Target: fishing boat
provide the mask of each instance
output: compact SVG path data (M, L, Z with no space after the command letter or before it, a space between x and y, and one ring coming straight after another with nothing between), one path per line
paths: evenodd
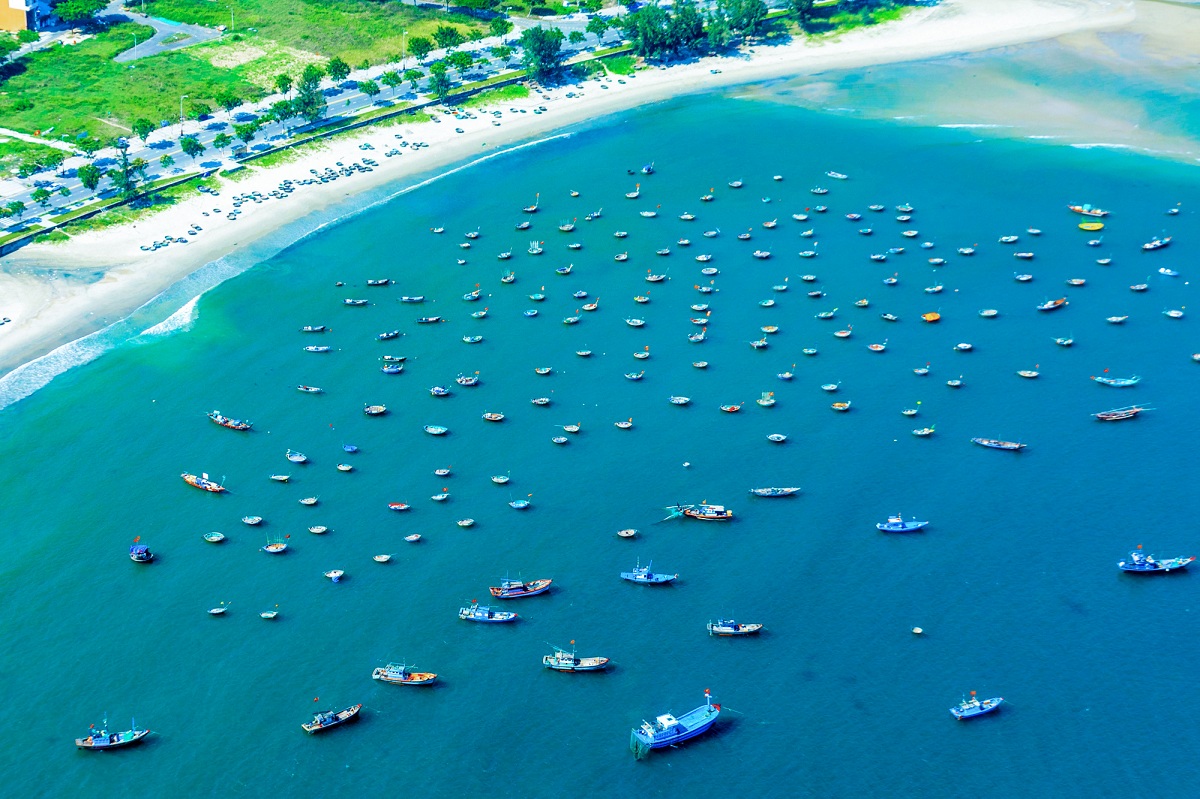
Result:
M478 385L480 379L477 373L473 375L469 375L459 374L456 378L456 383L462 386L474 386Z
M450 396L451 393L449 389L443 386L435 385L429 389L430 394L435 397L441 397Z
M528 582L523 582L518 579L511 579L507 577L501 581L501 586L489 586L489 592L494 598L503 599L523 598L542 594L549 590L552 583L552 579L539 579Z
M641 759L651 750L671 747L702 734L710 729L716 721L721 711L720 704L712 704L710 691L705 689L705 704L677 717L669 713L660 715L652 722L646 721L639 727L632 730L630 740L630 747L636 758Z
M821 389L827 392L837 392L840 386L840 383L829 383L821 385Z
M309 496L311 497L306 497L299 500L299 503L306 506L315 506L318 502L318 497L314 496Z
M971 439L972 442L985 447L990 448L1014 451L1018 451L1028 446L1023 443L985 438L976 437Z
M1114 378L1103 376L1093 376L1091 379L1101 384L1116 387L1128 387L1136 385L1141 380L1140 376L1135 375L1128 378Z
M488 606L480 606L474 599L469 607L460 608L459 615L460 619L484 623L496 623L511 622L517 619L517 613L505 611L494 611Z
M922 428L912 430L912 435L919 437L928 437L934 434L935 430L934 426Z
M429 316L425 317L419 317L416 321L417 324L432 324L441 322L442 318L439 316Z
M1185 558L1180 557L1165 559L1155 559L1153 555L1145 555L1141 550L1141 544L1137 549L1131 552L1128 560L1120 561L1117 565L1122 571L1144 573L1165 573L1175 570L1181 570L1185 568L1196 559L1194 556Z
M413 295L411 296L401 296L398 300L402 303L419 304L425 301L425 295Z
M260 612L259 615L261 619L268 620L272 620L278 617L280 613L278 610L278 605L276 605L276 608L268 611Z
M672 511L672 518L681 515L685 517L701 520L731 520L734 516L733 511L722 505L712 505L705 503L690 504L670 506L666 509Z
M404 364L390 363L385 363L380 370L382 373L391 375L403 373Z
M420 534L409 534L411 535L405 536L403 540L409 543L415 543L420 541L422 537Z
M261 548L261 550L270 554L280 554L286 551L288 545L285 539L268 539L266 544Z
M636 381L641 380L644 376L644 370L637 373L625 373L625 378L632 381Z
M416 686L421 685L429 685L436 681L438 674L428 672L414 672L409 670L406 664L389 663L384 667L376 667L371 674L373 679L392 684Z
M1165 267L1161 267L1156 271L1160 274L1167 276L1178 276L1178 271Z
M1030 379L1038 377L1040 373L1035 370L1020 370L1016 373L1021 377Z
M851 406L851 401L839 401L831 404L831 408L836 411L841 412L846 412L850 410Z
M975 254L975 249L972 247L958 247L957 251L960 255L969 256Z
M311 386L305 385L298 385L296 390L306 393L323 393L323 389L318 387Z
M678 574L653 573L651 569L652 567L652 561L645 567L640 567L640 560L639 558L633 570L620 573L621 579L640 584L654 585L670 583L678 578Z
M1075 287L1080 287L1086 285L1086 280L1082 278L1072 278L1065 281L1067 285Z
M274 481L286 483L290 480L290 475L284 474L271 474L270 479Z
M321 332L325 332L327 329L326 325L307 325L300 328L300 332L311 333Z
M720 410L727 413L735 413L739 411L745 403L740 403L738 404L728 404L720 406Z
M548 406L552 403L549 397L539 397L531 399L531 404L543 407Z
M605 669L610 662L609 658L596 656L590 657L578 657L573 649L569 651L553 645L554 653L543 657L542 662L545 667L562 672L575 672L596 671ZM570 644L574 645L573 639Z
M748 491L752 494L761 497L781 497L792 496L798 493L802 489L799 487L765 487L761 488L753 488Z
M878 530L886 532L911 532L923 529L928 525L928 521L920 521L915 518L905 521L900 514L887 517L887 521L875 524Z
M310 533L317 535L321 535L327 533L329 529L326 525L315 525L307 528Z
M886 350L886 346L887 342L886 341L882 343L874 343L867 345L868 349L873 352L883 352Z
M335 569L324 572L323 575L334 583L338 583L344 575L344 571L340 569Z
M1073 204L1067 206L1070 211L1086 216L1100 218L1107 216L1109 211L1094 207L1089 204Z
M1033 280L1033 275L1025 273L1019 274L1014 273L1014 279L1018 282L1029 282Z
M508 504L511 508L521 510L527 509L532 505L529 499L519 499L517 500L511 500Z
M1058 337L1054 339L1054 340L1057 345L1064 347L1068 347L1072 346L1074 342L1073 338L1067 337Z
M227 490L224 486L208 478L207 472L199 476L189 473L182 473L181 478L189 485L213 493L221 493Z
M778 433L768 434L767 439L773 443L783 443L787 441L787 436L783 434Z
M1127 406L1093 414L1099 421L1116 421L1134 418L1139 414L1147 410L1153 410L1153 409L1140 406Z
M763 392L759 399L756 400L756 403L763 407L771 407L775 404L775 400L773 396L773 392Z
M75 739L76 748L97 751L118 748L138 743L150 733L150 729L138 729L134 720L131 719L131 726L129 730L110 733L107 729L108 722L106 715L98 731L93 724L89 726L88 734L84 737Z
M759 633L764 626L760 623L741 623L731 619L719 619L715 622L709 621L706 626L710 636L745 636Z
M1069 304L1066 298L1060 298L1053 300L1049 300L1036 306L1036 309L1040 311L1048 311L1057 309L1065 306Z
M501 281L502 283L509 284L515 282L516 276L514 271L508 270L502 274ZM510 258L512 254L508 254Z
M130 547L129 554L131 561L138 563L149 563L153 561L155 556L146 545L139 544L140 535Z
M645 325L645 320L636 318L626 318L625 321L626 324L632 327L641 327Z
M998 310L994 309L983 309L979 311L979 315L984 318L995 318L998 314Z
M961 388L964 384L961 374L959 378L951 379L946 382L947 386L953 388Z
M1123 315L1119 316L1106 317L1106 322L1113 324L1122 324L1128 319L1128 315Z
M221 415L217 409L206 415L215 423L226 428L241 431L251 430L252 424L249 422L231 418Z
M1131 291L1138 292L1143 292L1149 289L1149 285L1146 283L1142 283L1140 284L1135 284L1130 286Z
M343 300L344 305L349 306L355 307L359 307L368 305L368 300L362 299L354 299L348 298Z
M1170 309L1168 310L1164 310L1162 313L1169 318L1183 318L1184 314L1183 310Z
M424 425L423 428L426 433L436 436L442 436L448 434L448 428L443 426L433 425Z
M262 523L263 517L255 515L241 517L241 522L249 526L256 526Z
M211 543L219 543L224 541L226 537L223 533L216 531L203 534L204 541Z
M386 414L388 408L384 405L376 404L374 405L364 405L363 411L366 416L378 416Z
M503 413L499 412L486 412L482 414L482 419L493 422L500 422L505 418Z
M669 398L669 402L674 405L682 406L690 403L690 398L685 396L680 396L676 395Z
M997 710L1004 700L1000 697L978 700L975 691L970 691L971 699L965 699L950 709L950 713L959 721L986 714Z
M965 342L960 342L954 346L955 351L968 352L973 350L973 345L969 343Z
M315 713L312 722L302 723L302 727L308 734L315 734L347 722L357 717L363 705L357 704L338 711L331 710Z
M456 521L457 526L464 528L469 528L475 524L475 520L472 518L466 518Z
M1173 238L1169 237L1155 238L1141 245L1142 251L1150 251L1160 249L1168 246L1171 242Z
M377 334L377 340L383 341L392 339L397 338L401 333L397 330L393 330Z

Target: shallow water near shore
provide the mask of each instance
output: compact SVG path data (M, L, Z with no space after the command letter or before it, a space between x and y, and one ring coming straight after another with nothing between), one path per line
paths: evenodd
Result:
M853 119L767 102L714 98L655 107L470 168L329 228L204 293L194 306L6 409L2 454L10 522L0 664L24 737L0 759L15 795L278 796L343 789L362 796L592 793L717 796L732 779L752 795L1145 796L1147 784L1130 764L1154 762L1157 795L1185 794L1199 701L1185 690L1200 647L1191 629L1197 574L1123 577L1114 565L1139 543L1160 556L1198 554L1188 493L1198 424L1190 410L1200 376L1189 279L1200 248L1190 237L1200 193L1188 167L1132 154L980 138L972 131ZM713 733L635 763L628 730L646 718L699 706L708 687L725 709ZM556 580L550 594L504 605L522 616L514 625L471 625L455 613L506 575ZM135 716L156 733L139 749L94 755L70 747L107 710L113 728ZM543 670L539 658L575 639L579 654L612 657L609 673L568 675ZM442 675L428 690L381 685L369 673L391 659ZM298 728L316 710L365 703L359 723L311 739ZM707 500L733 507L735 522L664 521L666 504ZM968 691L1007 699L997 715L957 724L946 711ZM708 638L704 623L721 615L767 625L763 635L742 640ZM661 590L619 581L638 558L680 578ZM1102 234L1079 231L1066 203L1090 202L1113 211ZM883 535L873 525L896 511L932 522L920 535ZM1090 414L1135 402L1155 408L1131 422L1100 424ZM231 490L210 496L180 482L179 472L207 472ZM203 418L211 409L255 422L250 434L224 430ZM710 304L707 342L688 343L694 331L692 303ZM1025 442L1019 455L972 446L975 435ZM1144 378L1134 389L1112 390L1088 379L1103 373ZM792 499L755 499L749 487L803 486ZM135 535L160 556L146 567L125 557ZM1139 245L1157 235L1176 235L1169 249L1143 254ZM407 356L402 375L380 373L383 354ZM291 536L283 557L258 551L268 537ZM1035 305L1065 295L1068 308L1040 314ZM479 371L479 387L457 387L454 376ZM364 418L366 403L386 403L388 416ZM302 467L284 460L289 447L310 456ZM426 436L424 424L449 426L447 437ZM721 273L700 275L702 252Z

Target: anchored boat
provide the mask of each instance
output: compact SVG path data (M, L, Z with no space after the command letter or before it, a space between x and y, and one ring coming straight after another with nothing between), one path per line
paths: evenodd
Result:
M573 648L570 652L554 645L554 654L544 656L542 662L545 667L557 671L570 672L596 671L605 669L610 662L609 658L596 656L588 657L578 657ZM575 645L573 639L570 644Z
M971 691L971 698L963 701L950 709L951 714L958 720L963 720L995 711L1004 700L1000 697L991 698L982 700L976 699L976 691Z
M669 583L677 579L678 574L655 573L651 571L652 561L645 567L640 567L640 558L632 571L620 573L621 579L641 584L664 584Z
M101 750L118 748L138 743L151 732L147 729L138 729L134 720L132 718L130 730L110 733L107 729L107 716L98 731L94 725L90 725L88 733L86 737L74 739L77 748L89 750Z
M711 692L705 689L705 704L677 717L669 713L660 715L652 722L646 722L631 731L630 748L638 759L643 758L649 751L673 746L700 735L709 730L717 720L721 711L720 705L711 703Z
M906 522L899 513L890 517L884 522L875 524L878 530L888 532L910 532L922 529L928 525L928 521L919 521L914 518Z
M410 685L429 685L436 681L438 675L435 673L410 671L405 664L388 663L386 667L374 668L372 675L373 679L391 684Z
M330 710L316 713L311 722L301 724L303 728L308 734L315 734L350 721L357 716L362 707L361 703L338 711Z
M1145 573L1165 573L1175 570L1182 570L1195 560L1194 556L1185 558L1179 557L1164 559L1156 559L1151 555L1145 555L1141 550L1141 544L1137 549L1131 552L1128 560L1120 561L1117 566L1123 571Z
M528 597L544 593L550 589L552 579L538 579L525 583L518 579L511 579L507 577L501 581L501 585L489 587L490 594L497 599L508 599Z
M706 626L710 636L742 636L756 634L762 630L763 624L757 623L743 624L731 619L719 619L715 622L709 621Z

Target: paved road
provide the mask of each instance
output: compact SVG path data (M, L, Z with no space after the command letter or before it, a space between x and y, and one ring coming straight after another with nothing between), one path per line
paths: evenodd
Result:
M214 28L196 25L169 22L123 8L121 0L112 0L100 15L111 22L122 21L131 21L154 28L154 34L149 40L138 42L136 46L120 53L113 59L119 63L125 63L172 50L180 49L219 38L222 34ZM164 44L166 39L179 34L186 35L183 39Z

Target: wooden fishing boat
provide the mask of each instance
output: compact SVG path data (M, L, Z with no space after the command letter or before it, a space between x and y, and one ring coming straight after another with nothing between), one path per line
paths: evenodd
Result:
M954 707L950 708L950 713L959 721L993 712L999 708L1000 704L1004 701L1002 697L998 697L982 700L976 699L976 691L971 691L971 699L965 699Z
M831 408L836 411L843 412L850 410L851 406L851 401L839 401L831 404Z
M380 404L375 405L365 405L363 411L366 416L378 416L386 414L387 410L387 406Z
M740 403L738 404L733 404L721 405L720 408L721 411L729 413L734 413L740 411L744 403Z
M1107 323L1114 324L1123 324L1129 317L1126 315L1119 316L1113 316L1105 318Z
M129 556L131 560L136 563L149 563L153 561L155 556L147 546L139 543L140 535L134 541L129 550Z
M326 332L327 329L326 325L307 325L300 328L300 332L311 333L322 332Z
M245 524L251 526L256 526L262 523L264 517L253 515L249 516L242 516L241 521Z
M411 535L405 536L403 540L409 543L415 543L420 541L422 537L420 534L409 534Z
M1116 421L1134 418L1139 414L1147 410L1153 410L1153 409L1140 406L1127 406L1093 414L1096 419L1102 421Z
M1168 236L1168 237L1155 238L1142 245L1142 251L1150 251L1160 249L1167 246L1171 243L1172 238Z
M299 503L306 506L314 506L319 503L318 497L314 496L309 496L311 497L306 497L299 500Z
M1094 207L1089 204L1072 204L1067 206L1070 211L1086 216L1100 218L1109 215L1109 211Z
M317 387L305 385L298 385L296 390L306 393L311 393L315 394L319 393L323 393L323 389Z
M501 581L501 585L488 587L492 597L499 599L509 599L530 597L547 592L551 588L552 579L539 579L528 582L523 582L518 579L511 579L507 577Z
M250 422L226 417L215 410L207 414L207 415L213 422L226 428L241 431L246 431L251 429L252 425Z
M1059 299L1049 300L1036 306L1037 310L1042 311L1048 311L1058 309L1069 304L1066 298L1057 298Z
M620 537L625 538L634 538L637 534L637 530L633 528L628 528L617 531L617 535Z
M391 554L379 554L371 557L375 562L382 563L386 563L391 560L392 556Z
M338 711L331 710L315 713L312 722L302 723L302 728L309 734L315 734L340 725L352 720L357 717L362 707L360 703Z
M343 300L343 304L347 306L356 307L360 307L368 305L368 300L362 299L354 299L348 298Z
M423 428L425 432L431 435L438 436L446 435L449 431L447 427L435 425L424 425Z
M497 412L486 412L481 415L484 420L495 422L500 422L505 418L503 413Z
M768 434L767 439L773 443L783 443L787 441L787 436L783 434L778 433Z
M763 628L762 623L740 623L731 619L719 619L715 622L709 621L706 626L710 636L745 636L759 633Z
M313 534L320 535L327 533L329 529L327 526L321 525L316 525L308 527L308 531Z
M284 474L270 474L270 480L274 481L286 483L290 480L290 475Z
M469 607L460 608L459 615L460 619L484 623L502 623L515 621L519 615L514 612L502 611L495 611L487 606L480 606L474 599Z
M1114 378L1101 375L1103 376L1092 376L1092 380L1101 384L1116 387L1130 387L1135 385L1141 380L1140 376L1135 375L1128 378Z
M554 654L544 656L542 662L545 667L562 672L579 672L604 670L610 662L609 658L596 656L590 657L578 657L574 650L570 651L554 646ZM572 639L571 644L575 644Z
M436 681L438 674L428 672L414 672L409 670L406 664L389 663L384 667L375 668L372 673L372 678L390 684L415 686L432 684Z
M1030 379L1038 377L1040 373L1035 370L1020 370L1016 373L1021 377Z
M934 434L935 430L934 426L915 429L912 432L913 435L919 437L928 437Z
M801 487L765 487L761 488L755 488L749 489L750 493L756 496L763 497L781 497L792 496L801 491Z
M209 479L207 473L203 473L199 476L188 473L182 473L181 478L189 485L213 493L221 493L226 491L227 489L215 481Z
M134 720L131 719L131 726L129 730L110 733L107 729L108 722L106 716L99 730L93 725L89 726L88 734L84 737L75 739L75 744L77 748L86 750L99 751L124 747L139 743L150 733L150 729L138 729Z
M472 518L466 518L456 521L457 526L464 528L469 528L475 524L475 520Z
M659 715L654 722L646 722L631 731L630 748L637 759L641 759L650 751L674 746L704 733L710 729L716 721L721 711L720 704L712 704L710 692L706 688L705 695L705 704L677 717L669 713Z
M1028 446L1023 443L992 439L988 438L971 438L972 442L985 447L990 448L1014 451L1018 451Z
M339 569L335 569L324 572L323 576L329 579L334 583L338 583L344 575L344 571Z
M286 551L288 545L285 539L268 539L266 544L261 548L261 550L270 554L280 554Z
M639 584L652 585L660 585L667 584L678 578L678 574L652 573L652 561L645 567L640 567L640 557L632 571L620 573L621 579Z

